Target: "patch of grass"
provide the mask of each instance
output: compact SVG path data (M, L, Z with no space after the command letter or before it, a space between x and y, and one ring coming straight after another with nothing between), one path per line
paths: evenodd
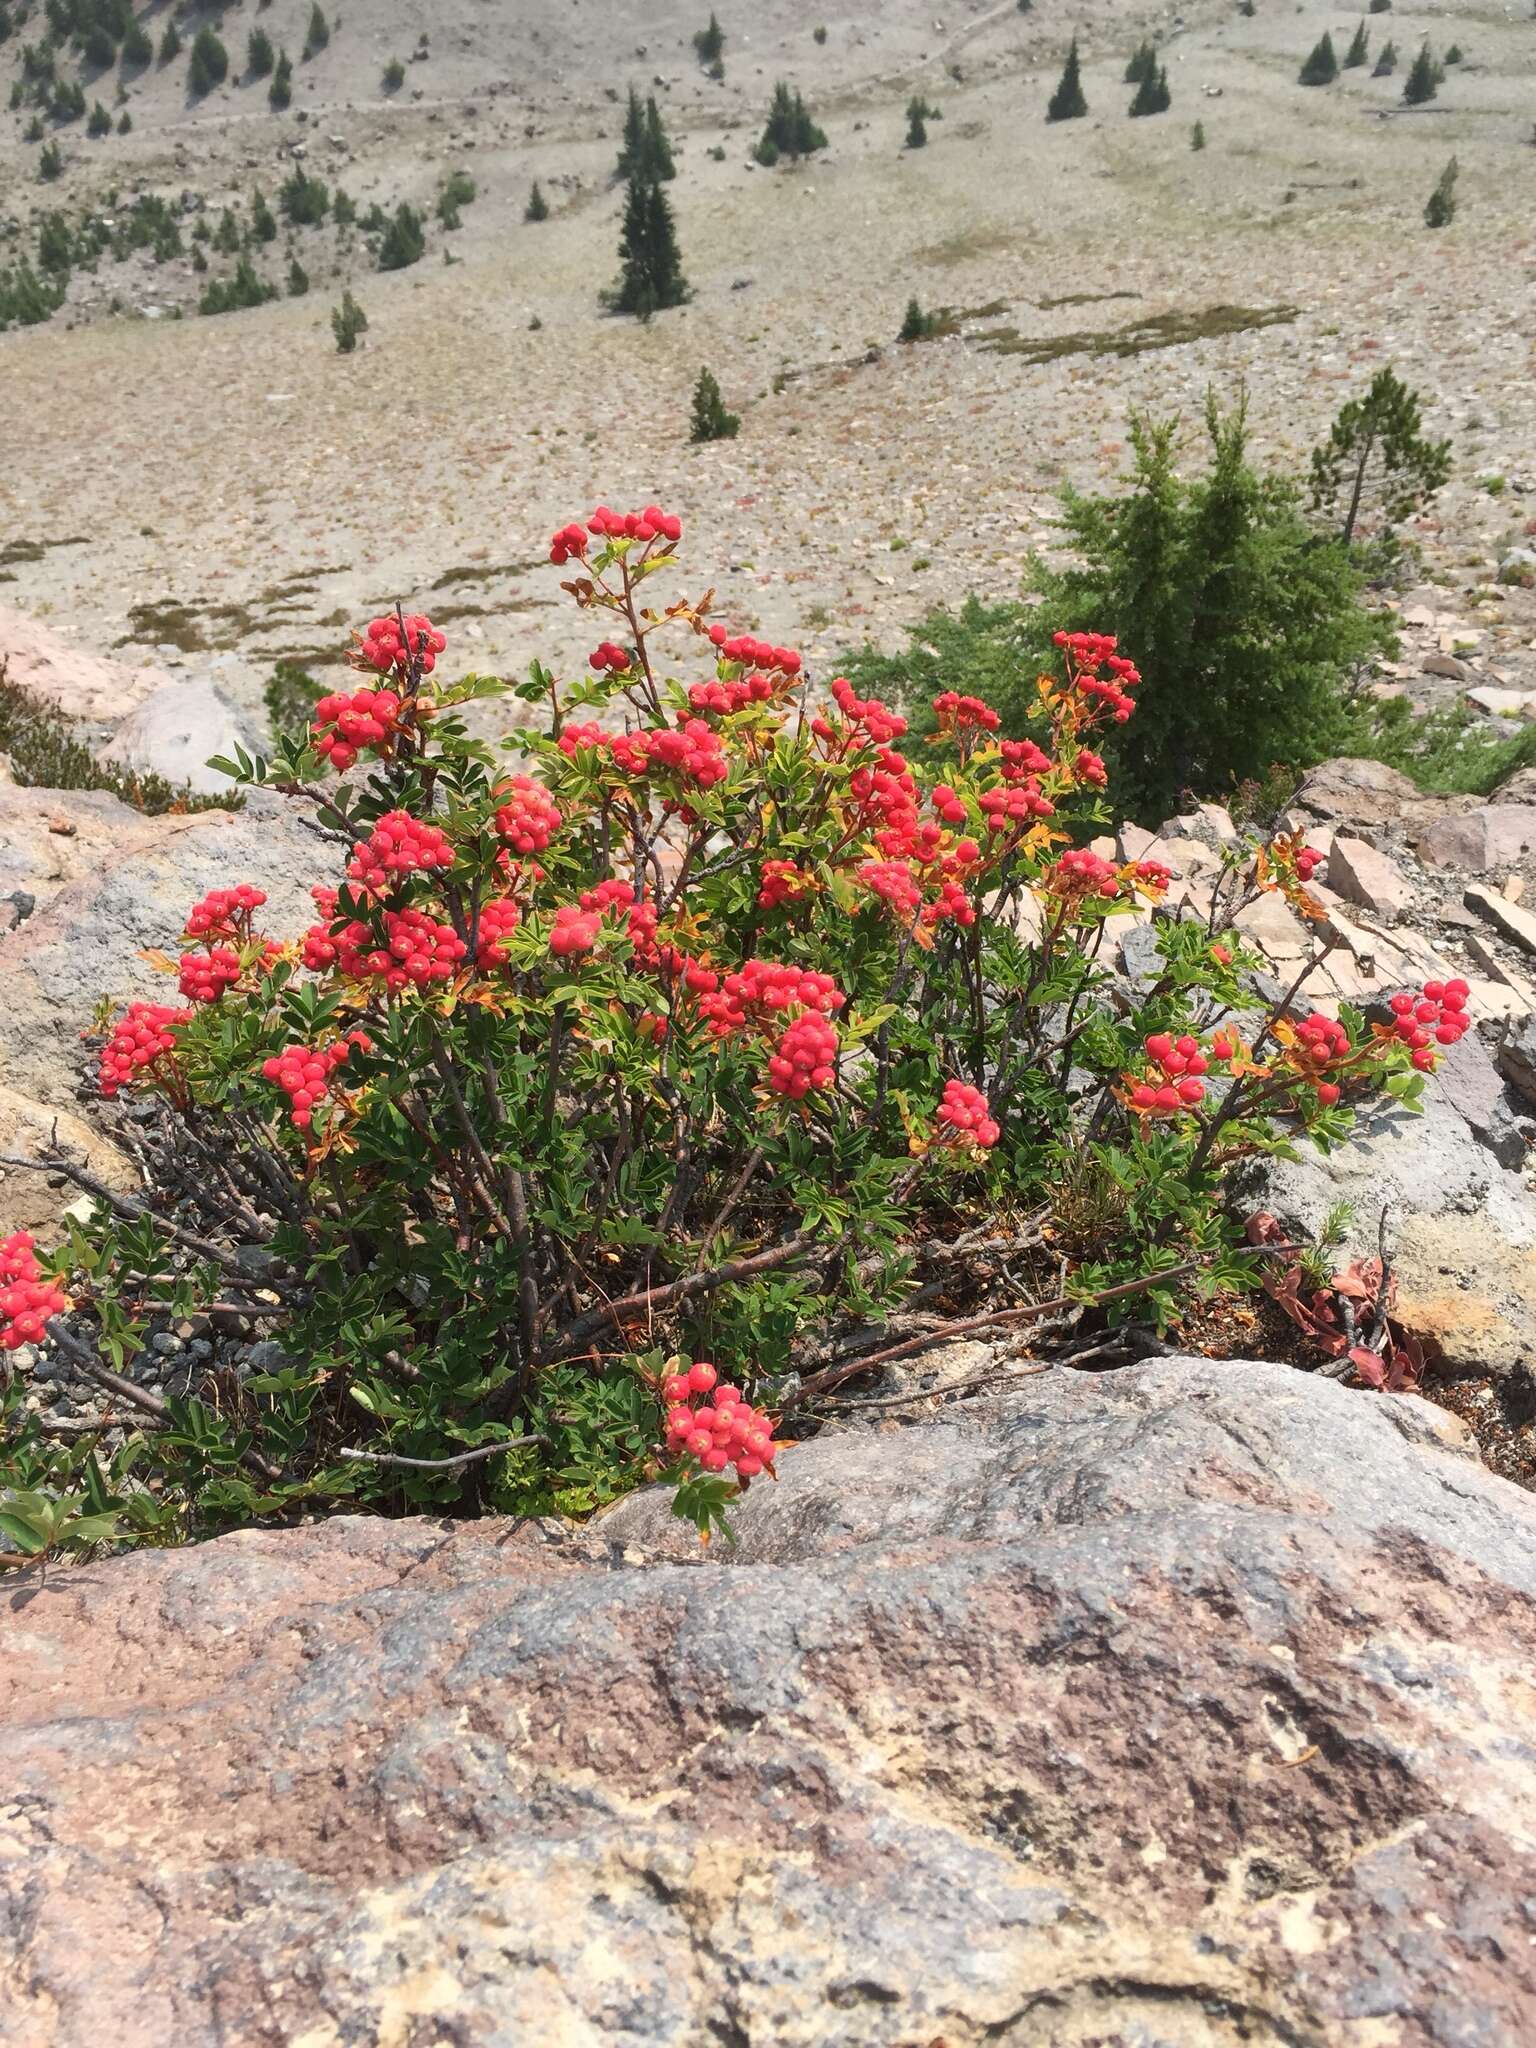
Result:
M994 227L973 227L958 232L915 251L913 260L928 267L951 267L983 256L1013 248L1019 237L1003 229Z
M1141 294L1126 290L1104 293L1082 292L1042 297L1037 303L1041 310L1047 310L1120 300L1133 300L1141 298Z
M45 540L17 539L0 546L0 566L41 561L49 551L57 548L87 545L89 537L80 535Z
M0 657L0 751L9 757L17 785L36 788L107 792L147 815L241 808L245 799L238 795L200 795L152 773L141 773L99 762L75 736L71 723L54 706L10 680L4 657Z
M1424 792L1439 795L1467 794L1484 797L1519 769L1536 763L1536 725L1507 738L1500 737L1463 702L1416 716L1404 699L1393 699L1372 707L1370 726L1358 750L1408 775Z
M488 582L503 576L511 577L531 572L540 565L537 559L496 564L466 565L447 570L431 584L433 590L450 589L460 585Z
M1015 329L1001 328L982 333L975 340L988 352L1020 357L1032 364L1043 364L1076 355L1125 357L1294 322L1300 309L1293 307L1254 308L1222 305L1195 312L1184 311L1157 315L1113 330L1077 330L1059 336L1037 337L1022 336Z

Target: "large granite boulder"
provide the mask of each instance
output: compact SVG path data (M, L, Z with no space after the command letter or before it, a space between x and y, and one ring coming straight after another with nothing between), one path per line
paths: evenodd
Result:
M13 1581L0 1669L0 2038L31 2048L567 2048L1038 2044L1040 2048L1514 2048L1536 2030L1536 1501L1481 1470L1452 1420L1414 1400L1356 1393L1278 1366L1168 1360L1095 1378L1062 1372L908 1430L830 1435L784 1454L780 1484L753 1489L736 1551L703 1552L657 1498L638 1498L583 1535L534 1524L334 1521Z

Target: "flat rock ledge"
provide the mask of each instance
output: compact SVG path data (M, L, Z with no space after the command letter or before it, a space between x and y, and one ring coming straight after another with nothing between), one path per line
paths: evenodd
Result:
M656 1496L638 1496L580 1535L546 1525L350 1519L130 1558L6 1585L0 1675L0 2042L37 2048L584 2048L585 2043L754 2048L780 2044L1168 2048L1513 2048L1536 2035L1536 1500L1482 1471L1456 1422L1418 1400L1364 1394L1278 1366L1167 1359L1097 1377L1060 1372L912 1427L822 1436L744 1504L738 1550L704 1554Z

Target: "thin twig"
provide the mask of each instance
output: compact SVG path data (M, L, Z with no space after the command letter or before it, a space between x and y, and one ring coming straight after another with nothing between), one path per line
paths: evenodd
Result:
M506 1440L442 1459L420 1459L402 1455L373 1452L357 1447L343 1447L338 1454L341 1458L388 1467L399 1467L420 1470L445 1470L464 1466L529 1444L550 1442L545 1435L534 1433Z

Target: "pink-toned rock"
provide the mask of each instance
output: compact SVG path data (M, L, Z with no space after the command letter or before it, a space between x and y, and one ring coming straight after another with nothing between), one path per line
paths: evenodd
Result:
M1413 900L1413 890L1399 867L1381 852L1362 839L1337 836L1330 850L1327 870L1330 887L1347 901L1383 917L1396 917L1406 910Z
M139 1184L131 1161L109 1138L72 1112L54 1105L41 1105L8 1086L0 1085L0 1157L37 1158L56 1141L73 1161L112 1188L123 1192ZM0 1238L23 1229L50 1246L65 1234L61 1213L81 1198L78 1186L63 1177L0 1165Z
M1491 804L1456 815L1435 818L1409 834L1416 850L1427 865L1480 875L1506 866L1536 849L1536 804Z
M155 692L173 680L167 671L153 664L126 664L83 652L46 625L10 607L0 606L0 659L7 663L10 680L55 703L67 717L91 724L116 726Z
M1412 1398L1367 1395L1277 1366L1167 1360L1096 1377L1063 1372L908 1429L842 1432L784 1454L780 1482L742 1504L739 1549L706 1556L655 1495L630 1501L584 1535L535 1523L338 1520L12 1582L0 1690L6 1737L0 1812L0 2029L24 2048L684 2047L715 2040L799 2048L1293 2044L1314 2048L1514 2046L1536 2031L1536 1955L1521 1926L1536 1885L1536 1689L1536 1500L1479 1469L1460 1423Z

